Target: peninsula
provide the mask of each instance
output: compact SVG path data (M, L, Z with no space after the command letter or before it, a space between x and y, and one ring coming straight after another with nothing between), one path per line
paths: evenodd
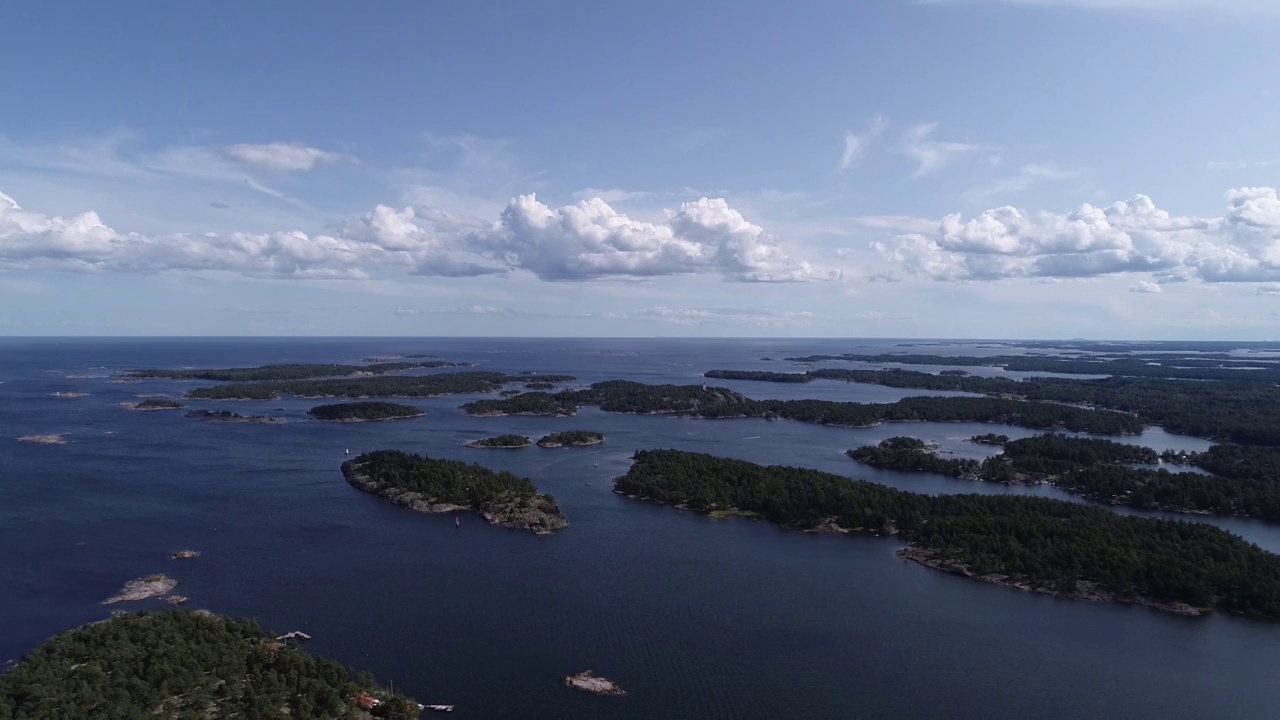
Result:
M638 451L627 474L614 480L615 491L629 497L682 506L700 512L728 509L751 512L789 529L898 535L909 544L900 556L915 562L982 581L1064 597L1132 603L1187 615L1217 610L1280 619L1280 558L1230 533L1207 524L1118 515L1110 510L1052 499L1009 495L923 495L809 469L761 465L703 454L670 450Z
M465 447L483 449L518 449L528 447L532 444L531 439L526 436L514 434L506 434L499 436L486 438L465 443Z
M307 414L318 420L342 422L366 422L421 417L426 413L417 407L387 402L372 402L343 403L317 406L310 409Z
M600 444L605 441L605 436L597 431L568 431L549 434L540 439L537 444L540 448L579 447Z
M57 718L61 720L97 720L101 718L279 717L369 720L364 708L376 705L377 717L392 720L415 720L421 712L416 702L378 686L366 672L356 676L343 664L311 655L295 646L276 641L253 621L224 618L203 611L172 610L123 614L60 634L42 644L0 677L0 718Z
M392 450L384 450L360 455L342 464L343 477L354 487L416 512L443 513L474 509L492 524L533 531L541 535L565 528L568 524L553 496L539 493L531 481L513 474L459 461L438 459Z

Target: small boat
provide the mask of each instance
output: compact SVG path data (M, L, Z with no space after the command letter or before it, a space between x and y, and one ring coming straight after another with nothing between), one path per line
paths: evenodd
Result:
M350 455L350 450L348 449L346 449L345 453L346 455Z
M460 518L455 516L455 528L460 528Z
M425 709L431 710L439 712L452 712L454 709L454 705L432 704L427 706L426 704Z

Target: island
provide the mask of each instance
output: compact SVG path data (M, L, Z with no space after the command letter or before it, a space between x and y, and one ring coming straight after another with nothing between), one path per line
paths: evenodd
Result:
M460 407L466 414L475 417L528 416L566 417L577 414L578 406L571 401L566 401L544 392L526 392L501 400L480 400L464 404Z
M66 399L75 399L89 396L89 393L85 392L65 391L59 391L54 393L50 396L57 398Z
M1190 616L1216 610L1280 620L1280 558L1226 531L1206 524L1117 514L1107 509L1052 499L1011 495L925 495L804 468L757 465L749 462L675 450L638 451L628 473L614 480L614 492L633 498L681 506L702 513L728 508L757 513L764 519L790 529L897 536L908 545L899 555L913 562L980 581L1064 597L1132 603Z
M415 511L427 513L445 513L467 510L477 510L489 523L511 528L530 530L541 536L567 527L568 523L553 496L539 493L531 481L505 471L495 471L480 465L451 460L436 459L394 450L383 450L360 455L342 464L343 477L354 487Z
M555 388L555 384L550 382L539 381L537 382L531 382L523 384L523 388L527 390L551 390Z
M37 434L17 437L17 441L32 444L52 445L57 444L66 444L65 436L61 434Z
M578 674L566 676L564 682L566 686L586 692L598 695L625 696L627 693L611 681L594 675L593 671L587 670Z
M113 604L121 602L137 601L155 597L161 597L172 591L177 584L176 580L164 574L153 574L126 582L119 593L104 600L102 604Z
M989 433L972 436L968 441L975 444L1002 446L1009 442L1009 436L1001 434Z
M544 448L577 447L600 444L605 441L604 435L598 432L577 430L552 433L545 436L537 442L538 446Z
M483 449L517 449L529 447L532 443L531 439L526 436L514 434L504 434L504 435L476 440L465 443L465 447Z
M506 399L487 399L464 404L461 408L469 415L483 417L517 415L572 416L582 405L597 405L605 412L672 415L688 417L789 419L800 422L845 427L867 427L890 422L985 422L1048 430L1056 429L1114 435L1141 433L1145 425L1131 414L1071 406L1052 402L1033 402L997 397L909 397L893 403L861 403L820 400L755 400L726 388L701 385L650 385L621 379L596 383L585 389L566 390L553 394L532 392Z
M296 380L331 377L362 376L379 375L425 368L455 367L454 363L440 361L406 362L380 362L360 365L348 364L278 364L244 368L208 369L159 369L133 370L123 373L118 377L134 379L150 378L167 379L193 379L238 382Z
M179 560L192 559L200 556L201 552L194 550L182 550L171 555L171 559Z
M60 634L40 645L0 677L0 718L55 718L62 720L138 717L173 718L256 718L279 717L369 720L368 707L376 708L375 716L389 720L417 720L421 710L415 701L380 687L368 673L357 674L342 664L314 656L295 646L277 641L253 621L228 618L199 611L169 610L122 614Z
M1200 466L1216 476L1193 472L1173 472L1155 465L1162 457L1149 448L1096 438L1082 438L1051 434L1010 441L1003 437L1004 453L981 461L938 457L918 439L903 437L890 438L875 446L866 446L847 451L852 459L875 467L896 470L934 472L966 480L1029 485L1046 483L1093 501L1145 509L1194 514L1218 514L1280 521L1280 449L1216 445L1201 454L1164 453L1166 462Z
M318 420L341 422L363 422L380 421L418 417L425 415L424 411L417 407L387 402L368 401L364 402L345 403L315 406L308 411L308 415Z
M183 409L185 405L175 400L162 398L149 398L131 405L131 409L141 411L155 411Z
M349 398L353 399L403 397L434 397L452 394L471 394L500 391L505 384L525 381L526 377L486 371L462 371L420 375L361 377L326 379L275 380L249 383L236 383L192 389L185 395L192 399L225 399L268 400L277 398L281 393L308 398ZM572 376L543 376L547 381L564 382L573 380Z
M185 417L207 422L248 423L275 424L283 424L287 421L283 418L260 415L242 415L229 411L212 411L204 409L195 409L186 413Z

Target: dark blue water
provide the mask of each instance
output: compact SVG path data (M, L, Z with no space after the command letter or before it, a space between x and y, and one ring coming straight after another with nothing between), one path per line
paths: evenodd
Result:
M698 382L706 369L778 367L758 358L835 352L882 352L892 345L841 341L489 340L34 340L0 339L0 662L16 657L56 631L107 615L100 602L131 576L168 571L196 607L257 618L270 628L311 632L313 650L371 671L427 703L455 703L458 717L605 718L937 718L1272 718L1279 699L1280 626L1224 616L1190 620L1139 609L1034 596L941 574L894 558L894 539L810 536L747 520L714 520L613 495L609 483L637 448L674 447L832 471L922 492L1019 492L1070 498L1050 488L1012 488L864 468L842 456L845 449L897 434L914 434L970 457L991 451L963 440L993 429L1020 438L1020 429L970 424L917 424L852 430L753 420L717 421L611 415L587 408L577 418L466 418L457 408L466 395L422 401L423 419L339 426L307 421L305 400L205 403L201 407L286 416L283 426L200 423L167 412L141 413L118 407L144 393L176 394L198 382L111 383L110 372L136 367L219 366L354 360L373 355L428 351L493 370L567 372L586 382L620 377L649 382ZM349 488L337 471L344 453L388 447L477 461L525 475L559 499L572 527L545 539L464 517L461 530L450 519L411 513ZM460 447L467 440L510 431L532 435L573 428L602 430L606 445L572 450L475 451ZM809 397L888 402L904 392L843 382L788 386L745 382L734 387L756 397ZM632 692L627 698L595 698L562 688L561 677L590 667ZM1248 520L1215 520L1265 547L1280 551L1280 528ZM1207 443L1154 430L1134 441L1161 448L1203 449ZM18 444L13 437L64 432L67 445ZM185 547L204 552L196 561L175 562L167 555ZM90 393L76 400L50 397L58 391Z

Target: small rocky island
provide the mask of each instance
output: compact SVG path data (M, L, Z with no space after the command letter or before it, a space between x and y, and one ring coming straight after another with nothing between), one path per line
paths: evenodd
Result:
M568 523L553 496L539 493L531 481L508 472L495 471L480 465L451 460L444 460L392 450L384 450L360 455L342 464L343 477L354 487L411 510L427 513L446 513L467 510L476 510L491 524L534 531L540 536L568 527Z
M113 604L121 602L137 601L166 595L178 585L176 580L164 574L153 574L126 582L119 593L103 601L103 604Z
M369 422L420 417L426 414L419 408L401 404L377 401L342 403L317 406L308 411L308 415L318 420L340 422Z
M251 423L270 424L283 424L287 421L283 418L260 415L252 415L246 416L230 411L213 411L202 409L196 409L186 413L185 417L205 422Z
M201 555L200 551L192 550L182 550L171 555L171 559L180 560L193 559Z
M175 410L185 408L184 404L171 399L161 398L148 398L134 404L126 406L134 410L143 411L152 411Z
M17 441L32 444L42 444L46 445L65 444L66 442L65 436L60 434L38 434L34 435L21 436L17 438Z
M544 448L577 447L600 444L605 441L604 434L592 431L566 431L546 435L537 442L538 446Z
M577 406L558 397L544 392L526 392L501 400L484 399L464 404L460 407L467 414L474 417L533 416L558 417L568 417L577 414Z
M592 670L587 670L578 674L566 676L564 680L565 685L572 688L598 695L626 696L626 692L613 682L602 677L595 676Z
M517 449L529 447L532 443L532 440L526 436L514 434L506 434L499 436L486 438L465 443L465 447L480 449Z

